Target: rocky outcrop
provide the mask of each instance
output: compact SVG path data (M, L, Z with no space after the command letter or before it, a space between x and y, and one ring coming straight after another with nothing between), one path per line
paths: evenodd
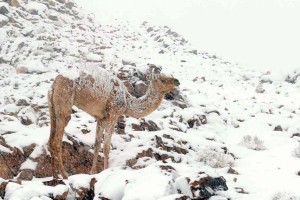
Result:
M52 176L51 165L51 158L49 154L47 149L39 146L33 145L28 146L21 149L15 148L8 146L3 138L0 138L1 145L5 145L7 149L7 152L0 150L0 173L1 177L7 179L11 179L15 177L22 180L30 180L34 177L39 178ZM63 147L62 145L63 152L62 156L63 158L66 171L69 175L85 173L88 174L90 169L92 165L93 155L90 151L91 147L87 145L77 141L71 136L66 136L70 142L63 141ZM99 173L102 170L99 163L98 168ZM100 156L99 156L97 161L102 163ZM39 155L35 153L39 151Z

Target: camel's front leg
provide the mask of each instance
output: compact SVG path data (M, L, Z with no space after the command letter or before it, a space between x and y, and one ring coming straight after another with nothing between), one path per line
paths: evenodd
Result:
M90 174L94 174L97 173L97 164L98 156L101 144L101 142L103 135L104 128L103 125L103 121L102 121L99 119L97 119L96 136L95 140L94 151L93 162L91 170L90 169Z
M108 127L104 133L104 143L103 147L104 159L104 170L108 168L109 163L108 163L110 148L110 144L112 135L114 131L115 124L117 120L115 119L110 121Z

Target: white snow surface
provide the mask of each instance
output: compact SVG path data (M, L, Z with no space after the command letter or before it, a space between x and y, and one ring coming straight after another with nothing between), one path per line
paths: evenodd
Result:
M50 130L47 106L47 92L57 74L61 73L73 79L77 77L81 68L88 70L105 65L106 70L116 71L123 66L122 60L134 61L137 69L144 71L147 63L153 63L163 66L163 70L180 80L180 91L185 98L189 107L184 109L173 105L170 101L164 100L159 108L144 119L154 121L162 129L158 131L135 131L131 128L133 123L140 124L140 119L126 118L126 135L113 134L108 169L96 175L74 175L65 180L76 188L89 186L89 181L93 176L97 180L95 187L96 199L99 195L113 200L153 199L170 200L179 197L178 188L186 195L191 196L185 177L196 177L200 171L215 177L222 176L226 179L229 190L218 194L210 199L254 200L261 199L300 199L299 184L300 158L294 155L295 148L299 148L300 136L292 136L300 131L300 79L296 80L295 84L274 77L268 73L247 69L202 51L193 54L194 47L189 42L182 42L183 38L168 27L154 25L147 23L138 25L114 19L111 23L98 25L93 17L78 8L80 20L64 14L60 16L65 21L52 24L41 16L30 16L33 21L37 19L40 23L34 24L24 19L24 23L31 27L35 35L28 37L21 34L20 30L10 25L4 26L3 31L18 30L8 41L3 43L0 53L0 58L4 60L0 65L0 134L10 146L20 149L33 143L37 145L30 158L34 159L46 148ZM48 187L42 184L42 180L35 178L31 181L26 181L21 185L14 183L8 183L4 199L45 199L48 193L61 194L67 190L67 186ZM93 145L95 136L95 120L84 112L75 108L76 112L65 130L87 145ZM164 162L149 157L139 158L133 169L127 166L127 161L136 157L137 153L153 148L154 153L165 154L175 157ZM174 151L168 152L156 147L155 136L161 137L166 145L180 147L187 150L188 154L180 154ZM196 115L206 115L207 124L190 128L186 122ZM34 124L28 125L22 124L18 115L21 111L28 111L27 116L33 119ZM29 69L29 73L17 74L15 68L21 65ZM35 168L34 163L28 159L22 166L26 168ZM164 164L174 168L175 172L167 172L160 169ZM239 174L227 174L229 167L233 167ZM259 84L265 91L261 93L255 91ZM86 134L81 133L82 127L92 131ZM4 146L0 146L0 151L9 152ZM174 140L163 138L165 134L171 136ZM255 137L264 143L258 150L256 145L262 145ZM273 131L278 126L282 127L282 131ZM76 24L75 28L70 25L75 20ZM26 45L20 49L20 45L23 41ZM24 99L28 104L18 103ZM247 193L240 193L239 187ZM44 37L50 40L37 40ZM30 28L23 33L31 32ZM37 111L33 117L33 110Z

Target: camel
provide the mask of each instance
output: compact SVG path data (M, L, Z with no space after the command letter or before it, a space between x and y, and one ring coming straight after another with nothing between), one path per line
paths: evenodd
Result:
M94 117L97 123L96 128L96 134L92 167L89 174L97 174L97 159L102 139L103 139L104 169L107 169L109 164L108 161L110 149L110 142L115 125L119 116L124 115L136 118L144 117L157 109L166 94L176 89L180 84L178 80L161 73L152 73L148 89L144 96L137 98L133 96L128 92L126 87L121 80L114 76L110 76L106 70L100 68L91 73L81 72L78 78L73 79L60 75L56 77L49 91L48 98L48 102L50 117L50 135L48 145L51 156L52 173L54 178L58 178L56 167L56 162L58 162L59 171L65 180L68 174L65 172L62 157L62 142L64 130L71 118L72 107L73 105L84 111Z

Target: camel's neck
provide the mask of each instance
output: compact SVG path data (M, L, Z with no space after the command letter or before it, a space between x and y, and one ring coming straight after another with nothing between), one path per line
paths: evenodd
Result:
M165 95L165 93L160 92L154 89L152 84L150 82L150 84L147 91L145 95L139 98L133 97L132 95L128 94L126 98L127 104L127 108L124 114L132 117L137 118L143 117L149 114L158 108L158 107L162 101Z

